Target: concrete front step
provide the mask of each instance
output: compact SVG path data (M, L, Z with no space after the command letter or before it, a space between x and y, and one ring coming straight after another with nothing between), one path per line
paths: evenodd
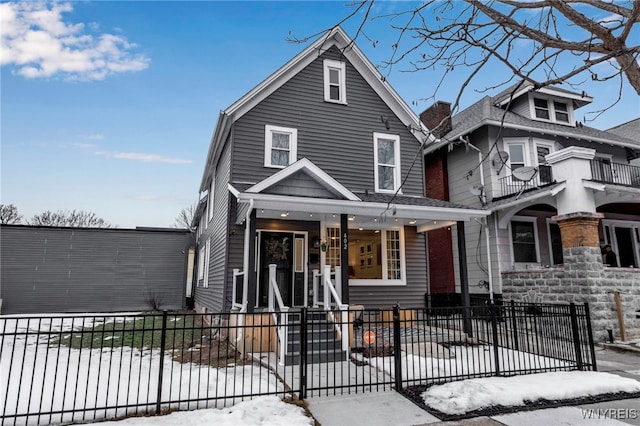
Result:
M313 364L331 362L337 362L344 361L348 358L345 351L312 351L307 354L307 364ZM285 355L285 365L294 365L300 363L300 356L297 352L295 353L289 353Z

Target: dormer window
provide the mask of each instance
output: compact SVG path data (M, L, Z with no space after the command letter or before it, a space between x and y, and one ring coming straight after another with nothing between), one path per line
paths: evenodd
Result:
M346 63L327 59L323 61L324 73L324 100L328 102L339 103L346 104L346 85L345 64Z
M533 117L539 120L554 122L565 124L569 124L571 119L571 114L572 112L568 103L541 97L533 97Z

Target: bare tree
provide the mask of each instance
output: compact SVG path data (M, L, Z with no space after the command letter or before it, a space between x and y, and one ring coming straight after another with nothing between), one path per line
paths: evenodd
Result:
M111 225L103 219L98 217L95 213L86 211L78 210L67 211L65 210L59 210L55 212L46 211L38 215L34 215L30 221L30 225L51 226L80 227L107 228L111 228Z
M19 214L16 206L12 204L4 205L6 204L0 204L0 224L19 224L22 222L23 216Z
M393 13L376 15L375 0L366 0L352 3L353 11L338 24L354 19L361 19L355 38L363 37L377 47L378 41L368 33L369 25L378 20L388 20L389 24L397 33L389 59L381 66L388 72L398 65L408 66L406 71L435 70L439 80L436 91L443 86L450 90L444 79L451 73L462 74L464 80L452 106L457 109L461 95L468 86L485 90L520 80L530 82L536 87L565 83L575 89L587 80L600 82L617 79L619 88L617 97L605 110L620 100L625 79L640 96L640 39L639 32L640 2L631 0L613 2L600 0L429 0L418 3L395 3L395 7L403 9ZM478 77L487 78L486 71L491 70L491 87L479 87L473 80ZM301 40L291 36L291 41L305 41L320 34L316 33Z
M180 212L178 216L175 221L174 227L178 228L182 228L189 229L192 227L192 222L197 210L197 204L192 204L183 208Z

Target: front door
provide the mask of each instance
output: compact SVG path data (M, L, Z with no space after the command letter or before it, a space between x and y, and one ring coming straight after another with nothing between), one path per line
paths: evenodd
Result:
M289 232L282 232L260 231L259 258L259 273L258 306L264 307L268 305L269 273L269 264L276 264L276 280L283 302L287 306L305 306L307 297L306 280L307 247L306 234Z
M637 267L635 260L633 242L632 228L615 227L615 231L618 254L618 265L621 267Z

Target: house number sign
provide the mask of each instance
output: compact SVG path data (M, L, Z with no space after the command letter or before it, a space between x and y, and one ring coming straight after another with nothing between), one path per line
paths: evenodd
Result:
M343 235L343 250L347 250L348 248L348 240L347 233L346 231Z

